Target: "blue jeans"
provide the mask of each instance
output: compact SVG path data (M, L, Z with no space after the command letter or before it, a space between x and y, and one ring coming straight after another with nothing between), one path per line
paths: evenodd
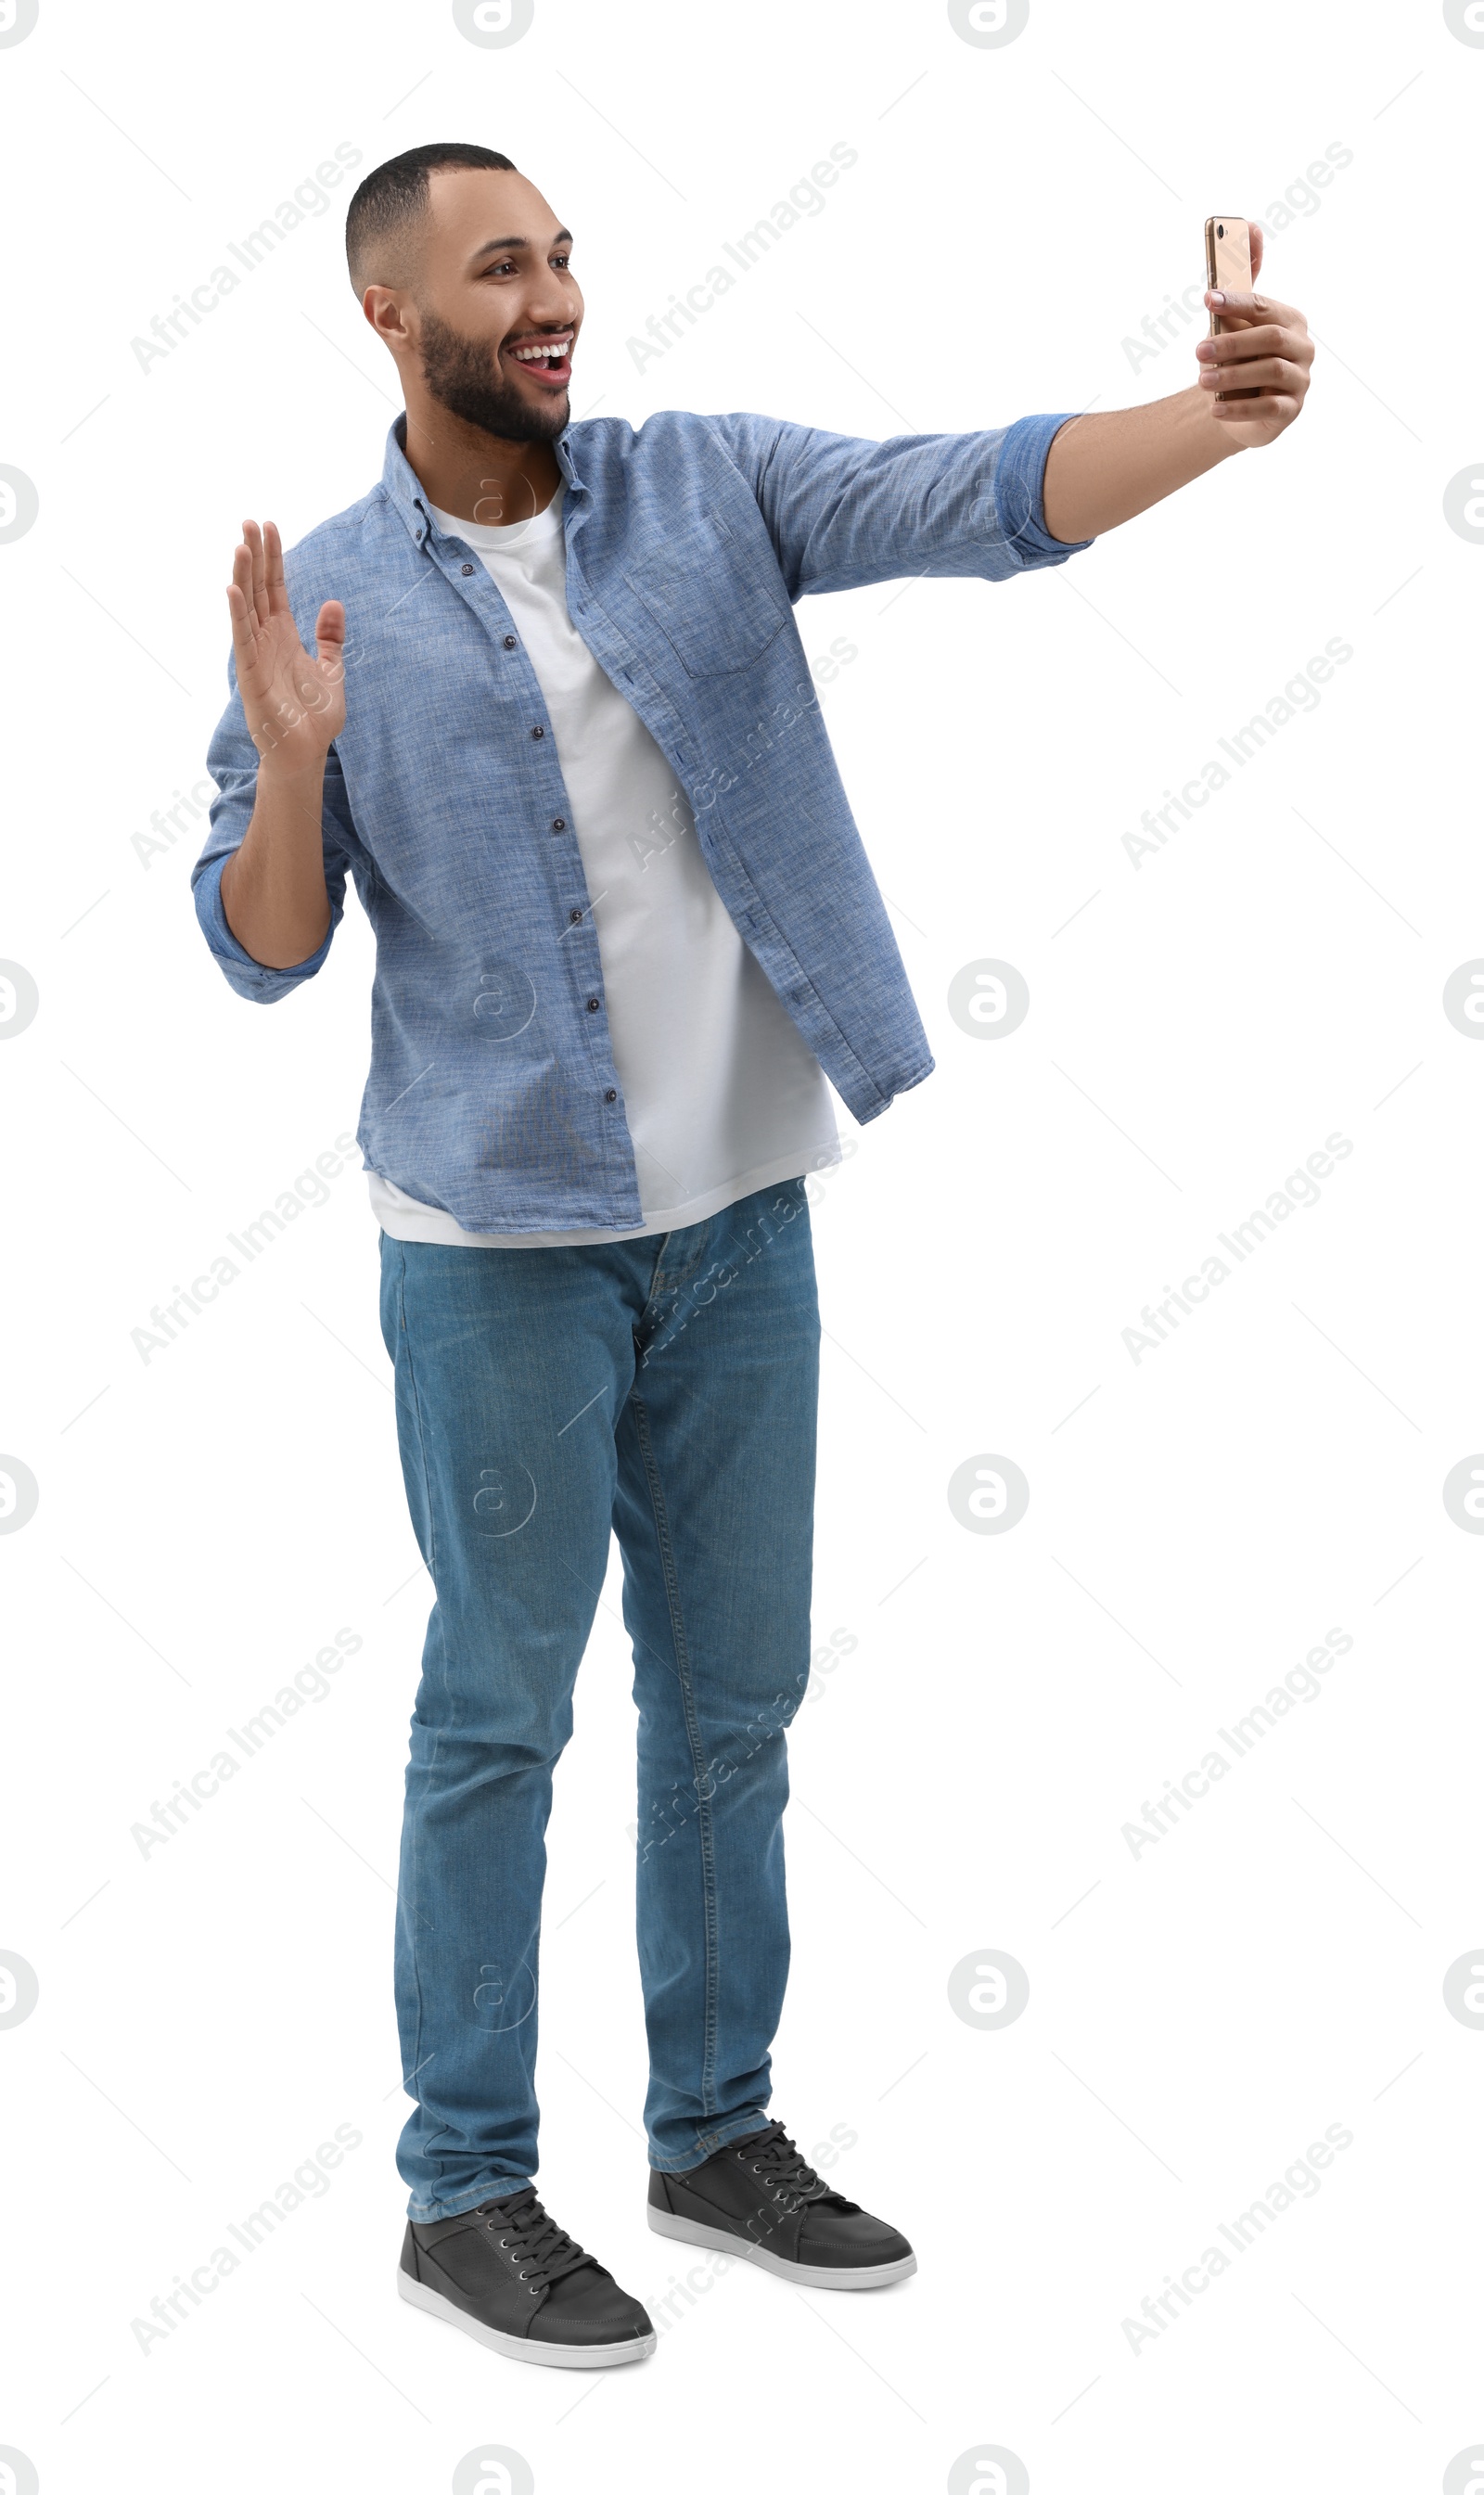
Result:
M395 1976L405 2085L416 2101L397 2151L414 2219L454 2215L530 2181L537 2165L538 1952L552 1770L572 1732L572 1695L617 1531L638 1712L637 1939L651 2069L644 2114L653 2165L679 2173L767 2121L770 2057L789 1963L781 1819L788 1795L785 1731L807 1686L819 1330L809 1217L802 1179L775 1185L691 1227L623 1243L558 1248L469 1248L382 1240L382 1325L394 1369L400 1450L414 1526L436 1588L412 1727L398 1895Z

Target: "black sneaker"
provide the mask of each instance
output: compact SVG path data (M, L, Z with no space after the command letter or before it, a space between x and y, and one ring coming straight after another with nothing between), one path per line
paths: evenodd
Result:
M646 2310L545 2213L532 2186L456 2217L408 2224L397 2279L401 2297L509 2356L533 2363L573 2367L600 2367L641 2359L656 2348L657 2335Z
M733 2254L798 2285L837 2289L866 2289L889 2284L915 2271L916 2258L907 2238L826 2185L776 2121L721 2150L696 2168L679 2175L650 2170L648 2218L650 2228L661 2234Z

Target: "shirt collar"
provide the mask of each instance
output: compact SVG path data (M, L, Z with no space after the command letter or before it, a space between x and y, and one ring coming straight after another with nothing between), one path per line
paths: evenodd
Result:
M405 453L405 412L396 417L387 434L382 481L387 497L402 517L416 542L421 546L435 526L428 499ZM573 448L571 424L553 445L568 493L566 508L571 510L573 497L585 498L588 490L579 475Z

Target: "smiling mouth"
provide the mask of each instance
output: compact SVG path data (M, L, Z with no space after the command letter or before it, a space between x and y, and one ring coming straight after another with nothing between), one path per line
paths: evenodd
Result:
M572 367L571 356L575 331L568 329L546 338L523 340L514 346L502 349L502 353L520 367L542 390L558 391L570 383Z

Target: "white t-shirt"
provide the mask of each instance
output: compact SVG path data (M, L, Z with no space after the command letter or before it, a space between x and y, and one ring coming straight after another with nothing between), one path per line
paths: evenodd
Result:
M560 488L550 505L533 519L504 527L482 526L435 509L436 523L479 553L510 611L544 697L569 799L598 939L613 1057L623 1088L644 1221L635 1229L486 1234L465 1231L447 1212L420 1203L376 1172L369 1173L372 1209L386 1233L402 1240L486 1247L586 1244L666 1231L706 1218L755 1189L837 1161L840 1148L825 1076L733 924L702 856L690 807L654 738L599 665L569 618Z

